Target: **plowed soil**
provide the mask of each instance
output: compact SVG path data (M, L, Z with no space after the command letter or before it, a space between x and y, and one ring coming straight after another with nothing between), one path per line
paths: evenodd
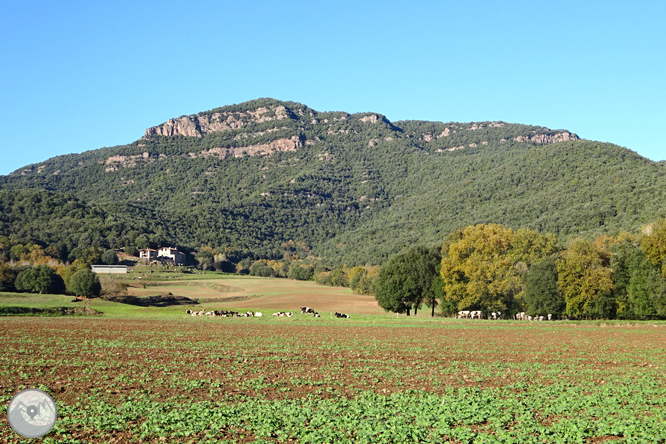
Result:
M570 380L573 385L592 376L598 384L604 384L607 378L624 374L659 375L666 373L666 328L647 324L636 326L586 326L554 322L532 323L451 320L433 321L424 325L355 323L351 320L252 318L185 318L181 321L121 320L81 318L3 318L0 322L1 365L0 394L7 400L21 389L31 387L48 389L57 401L71 406L91 393L112 403L121 403L133 395L148 394L157 401L173 400L212 401L257 398L270 400L297 398L314 394L323 398L352 397L364 390L387 394L413 389L439 394L451 387L494 388L518 383L548 385L555 381ZM7 436L7 421L2 417L0 437Z

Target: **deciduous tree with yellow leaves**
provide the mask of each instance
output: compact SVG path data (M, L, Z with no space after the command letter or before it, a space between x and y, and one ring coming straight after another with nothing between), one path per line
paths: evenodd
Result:
M444 282L445 298L457 304L458 309L506 310L513 305L515 297L521 293L523 286L521 275L529 265L558 251L554 235L542 235L526 228L516 231L498 224L480 224L475 226L468 226L451 234L443 248L441 275Z
M602 314L604 310L594 310L596 304L600 303L603 296L614 289L613 273L610 267L610 254L607 249L598 247L592 240L575 239L563 253L562 258L557 261L558 285L565 297L567 314L574 317L597 317L598 314Z

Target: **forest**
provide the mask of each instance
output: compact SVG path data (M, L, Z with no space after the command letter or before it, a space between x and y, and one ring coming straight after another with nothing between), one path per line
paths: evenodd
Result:
M499 223L514 229L526 228L555 234L562 241L575 237L593 239L600 235L636 230L658 217L666 216L666 164L652 162L627 149L611 144L574 139L552 143L545 142L568 131L500 122L454 123L411 121L390 122L379 114L320 113L300 104L263 99L200 113L233 112L245 119L244 127L206 134L201 137L151 136L126 145L56 157L0 177L0 233L22 243L59 244L68 256L75 248L118 248L134 245L176 245L190 252L206 247L229 250L253 259L280 259L284 253L282 244L292 241L306 245L311 253L331 267L383 264L389 257L416 244L437 245L453 230L481 223ZM268 144L295 136L297 150L219 158L206 151L218 147L227 149ZM287 119L261 121L248 119L244 112L262 107L270 109L284 106Z

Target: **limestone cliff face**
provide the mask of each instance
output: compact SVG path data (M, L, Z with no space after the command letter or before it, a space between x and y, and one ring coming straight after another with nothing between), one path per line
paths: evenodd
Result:
M579 138L577 135L566 131L562 132L559 132L551 135L547 134L539 134L531 136L519 136L515 138L516 141L521 142L531 142L539 144L544 144L555 143L557 142L578 140Z
M293 152L305 146L298 136L292 136L294 137L278 139L267 143L234 148L213 148L196 152L191 152L186 156L192 159L212 157L222 159L237 157L261 155L270 155L276 152ZM173 157L165 154L160 154L157 156L151 156L149 152L145 152L137 155L114 155L98 162L105 165L105 172L115 172L122 168L133 168L140 165L169 159Z
M240 129L245 125L249 123L260 123L273 120L281 120L289 117L287 110L284 106L277 106L273 107L260 107L252 111L240 112L217 112L210 114L204 114L185 116L168 120L163 124L149 128L145 132L144 138L148 138L152 136L174 136L201 137L209 133L220 132Z
M204 158L211 157L216 157L221 159L225 159L231 157L241 157L244 155L254 156L255 155L269 155L275 152L287 152L296 150L303 147L302 143L296 135L290 138L280 139L264 144L235 148L213 148L195 153L189 153L189 157L193 158L200 157Z

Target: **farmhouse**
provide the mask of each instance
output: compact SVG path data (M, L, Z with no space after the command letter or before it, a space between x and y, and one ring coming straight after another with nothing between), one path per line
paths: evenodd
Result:
M152 260L156 260L158 255L157 251L158 250L146 248L148 249L143 249L139 251L140 255L140 259L144 259L149 261Z
M180 265L185 264L186 260L186 255L178 251L178 249L171 247L163 247L158 250L147 248L139 251L140 255L140 259L148 261L161 261L168 262L172 263L176 265Z
M164 247L159 249L157 256L159 260L160 259L173 262L175 264L185 264L185 255L177 250L176 248L168 247Z
M127 272L127 265L91 265L91 270L96 273L124 274L128 273Z

